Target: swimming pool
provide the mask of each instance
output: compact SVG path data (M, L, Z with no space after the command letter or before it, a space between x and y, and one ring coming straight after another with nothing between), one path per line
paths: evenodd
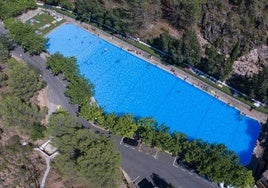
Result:
M171 128L171 131L178 131L186 134L191 139L201 139L210 143L222 143L238 154L241 164L249 164L253 149L260 130L260 124L255 120L247 117L240 114L240 112L171 74L107 42L79 27L72 24L63 24L47 35L49 39L48 46L48 50L51 54L59 52L66 56L76 56L81 73L95 85L95 98L100 106L104 107L106 112L115 112L118 114L131 113L139 117L153 117L159 124L163 123Z

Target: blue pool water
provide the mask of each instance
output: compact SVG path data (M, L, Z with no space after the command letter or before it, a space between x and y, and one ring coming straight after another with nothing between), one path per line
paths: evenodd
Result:
M64 24L47 35L49 39L48 46L48 50L51 54L59 52L66 56L76 56L81 73L95 85L95 97L99 105L103 107L106 112L115 112L118 114L131 113L139 117L153 117L157 120L159 124L163 123L171 128L171 131L178 131L186 134L191 139L201 139L210 143L223 143L230 149L236 152L240 158L240 164L249 164L253 149L260 130L260 124L255 120L242 115L235 109L218 100L169 73L132 55L125 51L105 41L81 28L71 24Z

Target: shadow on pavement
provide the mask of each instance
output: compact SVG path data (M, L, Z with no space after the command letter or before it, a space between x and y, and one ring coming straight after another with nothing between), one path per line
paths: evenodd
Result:
M151 176L151 180L152 179L155 186L159 188L175 188L172 184L168 183L165 179L161 178L158 174L153 173Z
M154 185L145 178L143 179L137 184L138 186L138 188L154 188Z

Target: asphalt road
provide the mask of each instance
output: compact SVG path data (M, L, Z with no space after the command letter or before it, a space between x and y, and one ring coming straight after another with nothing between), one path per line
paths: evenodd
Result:
M202 188L217 187L217 185L211 183L200 177L194 173L192 173L185 169L176 165L173 165L174 159L175 158L163 152L159 152L155 159L151 154L146 154L146 152L141 152L137 150L137 148L128 147L121 143L121 137L111 136L113 137L122 157L121 167L129 176L131 180L137 183L145 177L153 183L153 178L155 183L159 187L164 187L169 183L176 187L181 188ZM48 88L48 95L50 102L60 105L70 113L76 116L77 109L77 105L71 105L68 98L64 96L65 87L65 83L61 78L53 76L50 71L46 69L45 65L45 61L42 57L38 56L32 56L25 52L19 47L17 47L13 50L12 55L25 61L42 75L43 79L47 82ZM86 127L95 130L98 130L86 121L80 118L78 118L81 123ZM2 23L0 23L0 33L6 32L4 31Z

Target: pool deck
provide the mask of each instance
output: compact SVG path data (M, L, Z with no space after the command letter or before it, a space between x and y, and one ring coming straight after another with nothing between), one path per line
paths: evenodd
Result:
M136 56L141 58L154 65L178 77L192 85L204 91L218 99L231 106L239 110L242 114L257 120L261 123L265 123L268 118L268 114L263 113L255 110L251 110L250 106L221 91L218 89L213 87L199 79L184 71L172 65L166 63L158 58L154 57L147 53L118 38L95 27L86 23L81 22L64 15L57 13L55 13L61 15L65 19L67 23L71 23L79 26L85 29L91 33L96 35L101 38L123 49ZM48 11L52 11L47 9L46 9Z

